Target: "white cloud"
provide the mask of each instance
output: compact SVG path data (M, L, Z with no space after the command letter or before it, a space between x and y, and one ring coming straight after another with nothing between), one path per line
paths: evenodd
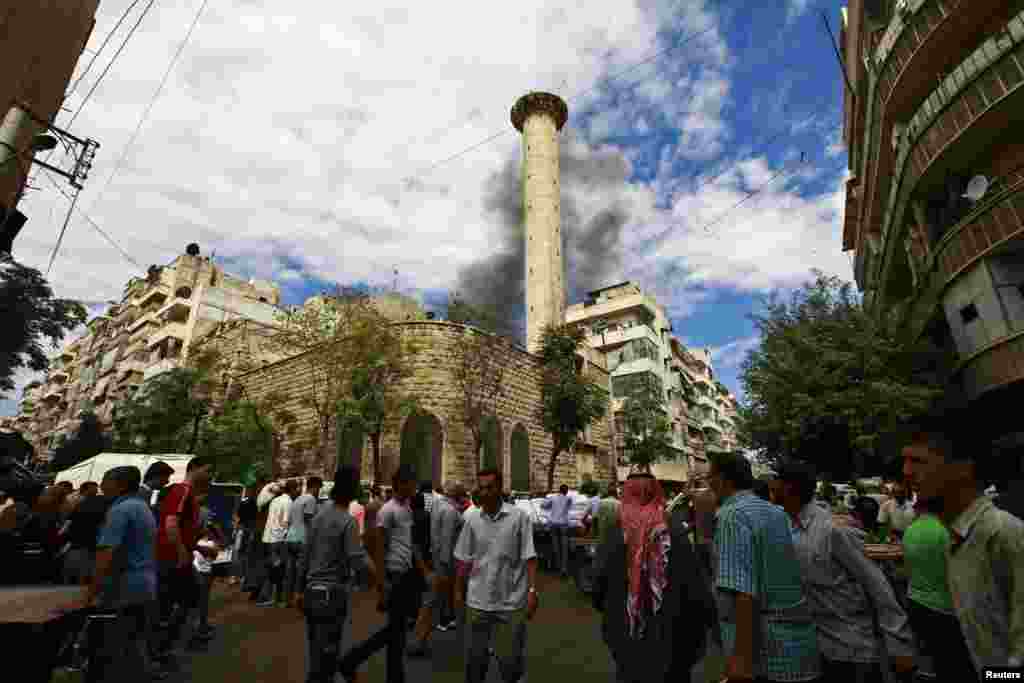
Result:
M717 370L740 368L748 353L759 346L761 340L759 335L736 339L723 345L711 349L712 360Z
M493 252L500 227L483 202L490 178L519 154L520 141L508 118L516 98L531 90L549 90L565 97L601 85L568 102L573 113L590 113L576 132L595 149L603 136L623 129L678 134L679 140L662 148L659 176L650 185L626 182L620 190L568 188L585 221L613 205L628 207L622 276L638 278L679 319L714 298L714 286L753 292L803 281L812 265L846 276L850 268L838 248L843 186L835 183L821 196L801 196L799 184L779 181L704 233L698 226L717 218L776 171L761 158L742 163L698 190L671 174L673 163L699 161L720 172L738 153L728 147L735 134L726 116L733 90L730 50L707 0L620 0L610 3L401 3L391 0L365 10L359 5L298 0L284 9L246 0L211 3L141 135L109 189L96 200L201 0L162 6L147 19L72 128L74 133L99 139L102 145L80 204L141 265L169 262L192 241L247 270L244 274L296 286L305 277L390 283L394 267L410 288L443 289L453 284L460 269ZM126 279L139 273L80 218L73 220L54 268L57 295L93 300L119 298ZM67 204L43 178L21 207L31 218L17 244L19 259L43 267ZM102 2L89 47L94 51L130 0ZM629 68L665 46L658 32L670 29L686 35L709 31L641 68ZM74 109L101 69L96 66L67 104ZM504 133L484 146L437 165L495 133ZM646 243L671 225L670 238L653 250ZM634 165L641 156L635 148L621 151ZM807 1L790 0L789 9L807 10ZM799 179L809 183L816 172L807 169Z
M813 0L787 0L787 22L792 21L804 13L809 7L812 1Z

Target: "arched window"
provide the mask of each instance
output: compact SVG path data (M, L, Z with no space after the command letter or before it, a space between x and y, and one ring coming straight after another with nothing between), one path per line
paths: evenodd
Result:
M483 445L481 457L481 468L496 468L501 472L503 460L503 453L502 449L503 439L502 429L499 421L493 416L486 416L482 419L481 428L483 439Z
M400 453L400 464L410 464L415 469L417 482L429 481L435 486L439 486L441 477L441 464L443 452L443 433L441 424L437 417L427 412L420 412L414 414L407 419L402 431Z
M529 441L528 432L522 424L517 424L512 433L510 448L511 452L510 475L510 487L512 491L519 491L526 492L530 491L530 474Z

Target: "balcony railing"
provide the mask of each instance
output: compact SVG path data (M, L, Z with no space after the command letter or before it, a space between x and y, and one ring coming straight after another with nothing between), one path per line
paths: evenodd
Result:
M187 327L186 323L176 323L170 322L164 324L150 334L147 344L147 347L151 348L170 338L176 339L184 341L186 337Z
M997 340L963 361L959 367L965 392L970 400L990 390L1024 379L1024 364L1020 360L1024 355L1024 331L1018 331L1008 336Z
M890 268L897 241L889 234L891 226L903 224L903 215L910 197L922 176L953 146L976 134L991 137L997 133L979 121L994 112L1011 116L1012 106L1002 106L1011 97L1019 93L1024 83L1024 11L1011 20L1007 32L998 34L985 42L946 77L918 109L908 125L900 146L891 189L888 197L883 230L886 246L883 269ZM882 282L886 281L884 269Z
M640 324L626 328L614 329L609 329L599 334L592 334L588 336L588 343L593 347L598 348L605 345L614 345L624 343L631 340L645 338L660 346L660 339L653 329L646 325Z

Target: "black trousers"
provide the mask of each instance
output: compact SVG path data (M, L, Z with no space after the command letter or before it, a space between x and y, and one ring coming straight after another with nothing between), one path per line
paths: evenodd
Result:
M161 632L157 648L158 652L168 652L174 649L180 639L190 611L199 605L199 587L191 564L181 568L168 564L160 566L158 581L158 591Z
M340 585L314 587L305 589L305 615L307 631L307 683L333 683L339 663L339 653L349 613L349 603L346 588Z
M935 611L912 600L908 600L908 615L912 629L918 637L922 651L932 659L937 683L955 683L979 680L979 676L974 667L960 627L959 620L954 616Z
M403 573L387 572L387 581L391 588L385 608L388 616L387 624L365 641L355 646L344 655L339 662L338 669L345 676L350 677L361 665L382 648L387 648L387 683L405 683L404 659L408 633L408 621L418 612L420 579L416 570L410 570Z

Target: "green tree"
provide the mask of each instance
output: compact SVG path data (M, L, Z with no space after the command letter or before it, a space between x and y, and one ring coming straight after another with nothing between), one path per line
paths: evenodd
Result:
M81 423L73 436L56 448L50 466L53 472L59 472L78 464L103 452L109 448L111 443L110 435L105 431L96 415L91 412L87 412L82 415Z
M352 381L358 379L356 370L374 358L375 333L385 328L390 323L377 310L369 293L358 289L337 287L333 293L314 298L302 305L280 312L276 317L277 329L270 334L265 344L267 350L285 357L298 355L305 366L309 380L299 391L301 404L313 411L316 417L315 432L308 438L325 467L330 460L328 452L332 437L336 433L340 406L353 399ZM365 388L359 390L362 398L372 402L373 390Z
M624 449L626 457L634 470L650 473L652 464L674 458L675 452L673 448L672 424L665 410L665 403L655 382L640 382L633 393L626 397L623 408L623 421L625 428Z
M228 399L204 422L197 453L209 456L214 460L219 478L223 480L241 482L258 478L275 476L274 458L278 445L296 421L295 415L284 407L284 396L271 393L256 401L246 398Z
M133 395L116 405L114 420L115 436L114 445L116 449L125 452L164 453L196 453L203 419L209 414L216 385L214 370L219 362L219 355L212 351L192 355L187 365L161 373L144 382Z
M537 419L552 437L552 449L547 466L547 489L552 490L554 486L554 475L559 456L564 452L571 452L584 429L607 414L609 403L608 391L584 372L584 364L577 354L585 338L585 330L578 326L549 326L541 334L539 355L542 362L541 401L537 411Z
M747 402L739 410L741 443L753 449L762 462L772 467L789 457L811 461L836 480L848 480L855 475L870 475L883 470L886 439L903 420L932 408L946 393L953 357L927 340L909 341L887 321L879 322L866 313L851 284L814 270L814 279L792 294L788 302L775 294L768 299L763 312L751 317L762 337L760 347L750 352L742 366L741 379Z
M505 371L509 349L509 341L495 332L497 316L485 309L472 307L454 299L449 306L449 320L473 327L457 337L448 350L450 365L455 386L458 391L463 423L472 437L475 462L479 463L481 451L485 442L484 417L496 412L497 401L503 394ZM457 317L452 317L452 310Z
M39 271L19 263L6 253L0 253L0 318L5 326L0 345L0 398L4 398L14 387L13 375L22 367L35 371L46 371L49 361L43 344L46 339L54 349L62 341L67 333L86 322L87 311L80 303L71 300L54 298L52 289Z
M420 351L420 346L403 335L399 327L379 316L373 319L374 323L356 327L348 341L354 352L349 356L351 364L344 382L349 392L339 400L335 408L341 425L357 424L370 439L373 456L373 474L375 483L382 483L381 439L387 420L407 416L418 409L418 400L404 388L404 381L414 375L410 358Z

